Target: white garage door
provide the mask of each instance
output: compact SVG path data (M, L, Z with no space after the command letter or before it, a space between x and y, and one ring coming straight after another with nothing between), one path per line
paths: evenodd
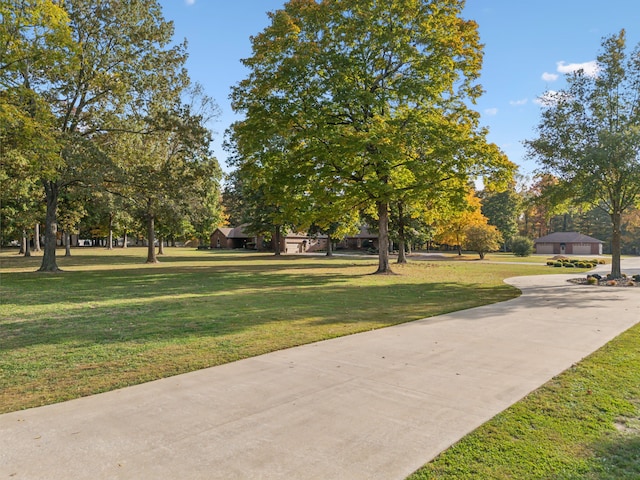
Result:
M553 244L536 244L536 253L541 254L552 254L553 252Z
M573 254L580 255L590 255L591 253L591 245L589 244L574 244L573 247Z

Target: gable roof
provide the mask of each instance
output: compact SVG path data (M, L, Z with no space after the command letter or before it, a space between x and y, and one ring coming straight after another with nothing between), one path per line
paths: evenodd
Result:
M233 227L235 228L225 227L218 227L216 230L221 232L226 238L249 238L249 235L244 232L243 226Z
M581 234L577 232L555 232L553 233L534 240L534 243L605 243L602 241L586 235Z

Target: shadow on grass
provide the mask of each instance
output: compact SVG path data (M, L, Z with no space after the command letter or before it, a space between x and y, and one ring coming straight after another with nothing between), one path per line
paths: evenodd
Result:
M585 473L581 478L588 480L636 480L640 478L640 432L638 431L633 435L623 434L619 434L605 441L598 443L595 447L596 459L593 460L594 465L591 471Z
M263 276L249 273L221 275L198 286L175 287L168 284L190 284L202 279L202 274L162 275L162 281L155 285L148 283L146 290L137 283L155 280L153 276L135 276L128 282L118 277L119 285L109 285L108 279L96 277L94 282L87 280L92 287L65 297L56 309L21 314L0 324L0 352L32 346L71 342L75 344L169 341L189 337L211 337L226 336L269 324L299 322L309 326L366 324L370 329L372 325L383 326L410 321L443 312L441 304L450 305L452 309L473 307L486 298L502 294L506 299L513 295L509 287L482 288L472 285L446 284L400 284L371 286L351 285L345 282L345 275L315 275L311 278L304 275L284 274ZM19 303L34 304L27 294ZM100 296L109 300L101 302Z

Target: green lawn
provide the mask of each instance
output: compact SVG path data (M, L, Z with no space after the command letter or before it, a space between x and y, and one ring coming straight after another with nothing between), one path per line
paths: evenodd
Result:
M387 276L368 275L376 269L376 256L325 258L321 256L287 256L280 258L265 254L204 251L169 248L159 265L145 265L146 250L139 248L113 250L77 248L71 257L58 257L61 274L36 273L41 257L22 258L14 251L1 253L0 374L0 413L52 403L216 365L275 350L517 297L518 291L502 282L505 277L526 274L549 273L548 267L525 265L502 265L470 261L418 261L395 268L399 275Z

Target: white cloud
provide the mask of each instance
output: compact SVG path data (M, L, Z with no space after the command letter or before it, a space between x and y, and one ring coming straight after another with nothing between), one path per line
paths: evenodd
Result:
M557 71L565 74L569 73L573 73L577 71L582 69L587 76L593 77L597 75L598 71L598 66L596 60L582 63L573 63L567 64L563 61L557 62Z
M544 71L541 78L546 82L553 82L557 80L559 76L559 75L553 73L545 72Z
M494 116L497 115L498 111L498 109L496 108L489 108L484 110L484 113L490 116Z
M513 100L508 103L512 106L520 106L525 105L528 101L528 99L527 98L523 98L525 99Z
M189 6L194 5L196 2L196 0L185 0L185 4Z

